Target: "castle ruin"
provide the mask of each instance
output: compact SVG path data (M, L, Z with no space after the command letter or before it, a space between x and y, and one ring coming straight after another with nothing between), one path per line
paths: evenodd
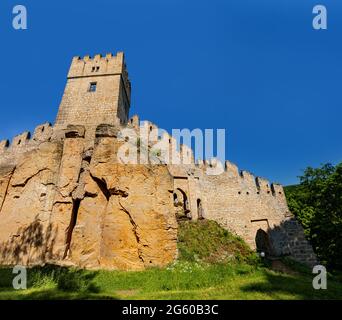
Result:
M131 85L129 80L123 53L73 58L63 96L54 125L48 123L37 126L32 136L28 131L15 137L11 142L3 140L0 145L0 264L18 264L31 265L52 263L90 268L104 268L128 270L142 269L149 266L164 266L177 259L177 219L211 219L243 238L252 248L272 256L289 256L298 261L312 266L317 261L311 246L305 238L302 227L288 209L283 187L239 169L227 160L224 165L224 172L216 175L208 174L215 164L212 160L195 162L191 148L180 145L180 151L174 150L174 138L166 133L161 137L154 133L158 128L154 123L140 121L138 116L129 117ZM153 149L155 143L165 142L171 152L178 152L190 159L189 163L173 164L166 162L162 154L154 153L154 161L131 163L122 163L118 154L127 141L136 146L139 153ZM125 135L125 128L138 133L144 129L149 138L145 141Z

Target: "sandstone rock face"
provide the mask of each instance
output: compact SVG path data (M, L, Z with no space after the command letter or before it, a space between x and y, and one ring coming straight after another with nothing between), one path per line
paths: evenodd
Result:
M50 216L53 206L54 196L56 192L56 183L58 178L59 162L62 150L60 143L47 143L40 144L38 149L26 153L18 162L15 167L0 170L0 183L1 201L0 216L1 220L0 227L0 262L4 264L35 264L50 258L51 256L51 248L53 244L57 230L52 225L50 221Z
M79 265L84 267L97 266L124 269L139 269L149 266L160 266L168 264L176 258L177 224L173 210L172 199L172 178L169 173L166 166L157 166L149 167L145 165L123 165L116 162L115 153L109 152L112 148L115 148L116 140L111 138L103 138L95 150L88 169L84 177L84 199L80 201L77 222L74 227L70 248L70 259Z
M85 150L86 143L80 134L73 134L63 140L54 140L42 143L34 150L22 154L17 163L12 166L0 162L0 264L19 264L30 265L48 263L66 264L89 268L104 268L128 270L136 270L151 266L165 266L177 257L177 224L173 207L173 181L166 165L125 165L117 162L116 153L119 141L114 137L100 137L93 148Z

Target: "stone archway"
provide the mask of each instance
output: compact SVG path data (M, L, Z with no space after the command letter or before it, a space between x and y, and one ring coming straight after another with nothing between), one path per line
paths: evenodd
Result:
M269 256L271 253L271 249L270 242L268 234L261 228L257 230L255 238L256 249L258 253L264 252L266 256Z
M174 205L176 208L176 212L177 218L191 218L190 210L189 206L189 202L188 198L186 194L182 189L178 188L174 191L173 195Z

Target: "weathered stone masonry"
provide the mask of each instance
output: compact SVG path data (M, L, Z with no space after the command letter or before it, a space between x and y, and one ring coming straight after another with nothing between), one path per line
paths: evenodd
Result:
M48 123L36 127L33 136L26 132L14 138L10 144L7 140L0 142L0 263L33 265L47 262L93 268L140 269L150 266L164 266L177 258L177 218L198 219L212 219L239 235L252 247L274 256L289 255L297 260L312 265L317 261L309 243L305 239L302 228L288 209L282 186L270 183L245 171L240 172L236 166L227 161L224 172L219 175L208 174L213 165L210 161L195 164L191 149L181 145L181 152L191 158L190 165L171 165L160 155L156 155L153 164L123 164L118 160L117 151L126 142L118 133L125 128L132 128L138 131L142 127L152 133L157 126L149 122L141 122L138 116L129 117L131 87L122 52L115 56L111 55L80 58L74 57L69 72L66 87L54 126ZM166 144L173 143L173 138L166 134L161 138L155 137L157 143L164 139ZM153 142L139 148L153 149Z

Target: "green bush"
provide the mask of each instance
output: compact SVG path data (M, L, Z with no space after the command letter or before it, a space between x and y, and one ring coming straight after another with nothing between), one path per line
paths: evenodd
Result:
M331 270L342 270L342 168L342 163L335 166L328 164L323 165L318 168L314 168L308 167L300 178L300 184L296 186L285 187L285 191L290 210L294 213L303 226L306 235L311 242L319 260Z

